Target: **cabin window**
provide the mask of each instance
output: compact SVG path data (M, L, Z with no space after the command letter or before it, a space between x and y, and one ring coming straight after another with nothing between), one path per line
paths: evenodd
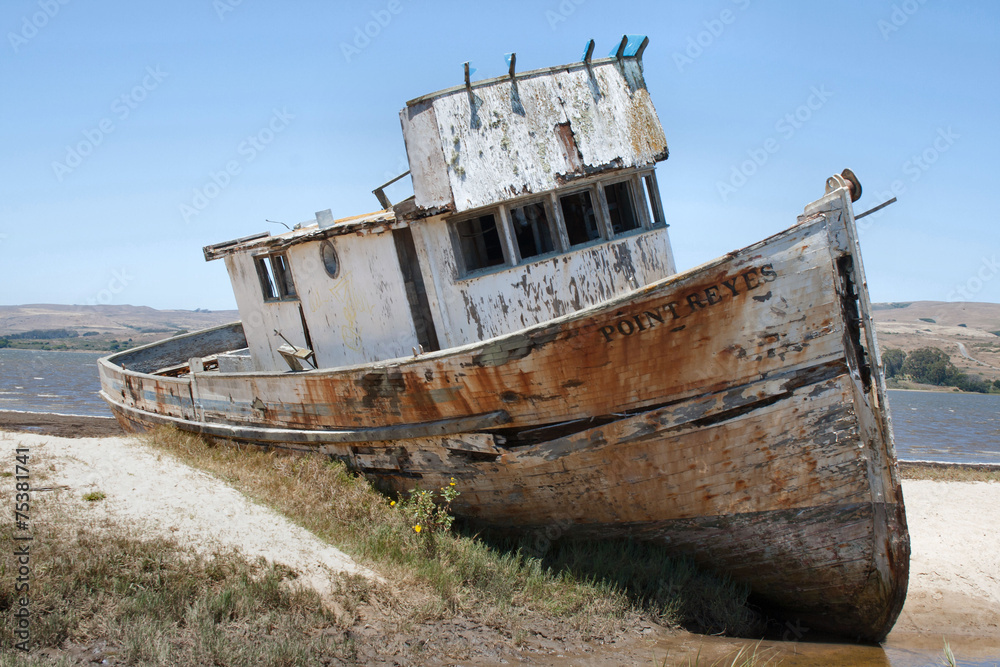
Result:
M536 202L519 207L510 209L510 218L520 258L525 259L555 251L545 204L541 202Z
M613 233L618 235L641 227L634 205L629 181L621 181L604 186L604 189L608 207L608 212Z
M457 222L455 226L463 260L465 271L469 272L506 263L495 215L491 213Z
M255 262L257 271L265 301L272 301L297 298L291 273L288 267L286 256L280 254L256 257Z
M339 275L340 264L338 255L332 241L326 240L320 244L320 253L324 268L330 278L337 278Z
M655 176L651 171L640 178L643 187L644 203L647 209L651 226L665 225L665 221L657 187Z
M590 190L584 190L560 197L560 205L570 245L574 246L584 244L601 238L598 220L593 204Z

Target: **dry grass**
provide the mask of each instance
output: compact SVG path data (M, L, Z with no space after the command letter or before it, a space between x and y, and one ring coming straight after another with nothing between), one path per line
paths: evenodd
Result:
M149 445L220 478L249 497L272 508L387 577L384 585L359 577L342 577L329 598L298 586L291 570L231 552L204 554L166 539L147 539L118 524L91 525L84 510L95 500L73 493L68 505L45 493L33 501L31 655L0 651L0 665L71 664L108 659L111 664L150 665L348 664L386 661L412 663L515 654L542 635L575 647L588 639L619 640L650 621L668 625L682 623L713 632L756 633L762 629L760 619L745 607L747 590L698 571L690 563L671 560L653 546L628 543L555 543L542 558L529 556L517 540L485 537L465 529L434 535L435 549L427 550L406 516L361 478L320 457L283 455L250 447L216 446L175 430L161 430L148 437ZM15 601L14 573L5 562L0 565L0 613L9 618ZM11 554L12 527L0 527L0 548ZM10 624L0 626L0 647L15 643ZM9 506L11 484L0 485L0 503Z
M419 599L427 617L461 614L513 634L536 618L555 619L586 636L603 636L644 617L669 625L682 623L713 632L752 635L761 631L760 619L745 607L748 590L698 571L689 563L670 559L658 547L626 543L557 543L541 558L531 557L518 541L483 538L467 529L433 536L415 534L407 518L363 478L348 472L342 464L319 457L265 452L253 446L208 445L201 439L173 430L159 430L148 439L153 446L173 454L188 464L213 473L250 497L270 507L393 580L394 587ZM437 541L433 552L421 547L427 536Z
M295 665L314 660L342 665L353 660L354 649L334 615L325 609L314 592L289 585L295 577L289 570L262 561L252 562L232 552L220 552L205 557L164 539L137 539L122 525L103 526L98 529L75 527L68 521L38 521L32 544L31 620L31 655L6 654L1 662L14 665L74 663L82 656L138 665ZM13 605L14 575L8 568L0 572L0 607L7 618ZM16 643L9 622L0 626L0 646L9 647ZM0 542L11 544L11 527L3 527Z
M900 474L904 479L942 481L981 482L1000 482L1000 468L987 466L946 464L899 462Z
M709 667L770 667L781 663L777 657L778 649L762 649L759 641L755 644L742 646L728 655L713 661ZM702 663L702 657L700 652L693 658L688 658L681 662L671 661L669 655L656 663L661 667L666 667L670 665L682 665L686 667L700 667Z

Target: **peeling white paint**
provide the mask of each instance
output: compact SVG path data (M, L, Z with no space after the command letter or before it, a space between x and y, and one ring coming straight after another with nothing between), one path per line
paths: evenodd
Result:
M487 339L524 328L594 305L674 274L676 270L672 257L667 228L662 228L626 236L556 256L457 281L457 269L453 246L445 240L449 239L448 222L443 216L436 216L413 225L412 230L439 338L443 347L457 346Z
M594 62L588 69L583 63L481 83L468 89L443 91L402 111L400 115L411 167L417 207L434 208L453 202L456 213L493 204L518 196L552 190L565 182L600 169L650 166L667 155L666 139L641 76L641 66L636 60ZM568 124L570 134L557 132L557 126ZM567 135L575 144L566 146Z
M225 257L251 354L257 371L288 370L288 366L276 349L285 342L273 333L276 329L295 345L313 349L318 367L335 367L403 356L418 344L391 233L338 236L329 240L336 246L341 268L335 279L327 274L320 255L321 240L313 240L290 246L286 254L298 295L298 299L265 302L250 252L236 252ZM303 319L308 327L309 341L302 325Z

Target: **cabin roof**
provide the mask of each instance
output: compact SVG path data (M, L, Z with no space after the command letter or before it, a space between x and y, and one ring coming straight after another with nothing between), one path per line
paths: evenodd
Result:
M411 100L400 114L413 185L417 216L446 211L457 213L496 204L518 196L545 192L570 184L573 180L610 170L649 166L668 157L666 139L643 79L641 56L646 40L641 37L641 47L620 48L614 57L580 62L521 73L504 76L454 87Z
M292 230L274 235L269 232L264 232L221 243L205 246L203 250L206 262L228 255L246 251L264 253L281 251L292 245L348 234L367 234L384 232L399 226L392 208L360 215L333 220L331 224L320 226L319 219L323 217L323 212L317 213L317 220L298 225Z

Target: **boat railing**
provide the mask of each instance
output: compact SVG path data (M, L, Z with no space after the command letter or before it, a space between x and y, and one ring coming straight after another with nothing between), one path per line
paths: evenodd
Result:
M165 340L134 348L103 358L101 361L108 365L127 371L146 374L154 374L188 365L190 358L213 358L221 353L246 347L247 343L243 328L242 322L236 322L187 334L178 335Z

